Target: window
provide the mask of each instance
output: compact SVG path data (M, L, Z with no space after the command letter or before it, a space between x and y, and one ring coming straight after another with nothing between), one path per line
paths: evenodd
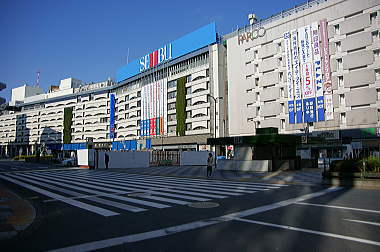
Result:
M283 82L284 80L283 76L284 76L283 72L279 72L279 76L280 82Z
M186 106L191 106L192 104L191 103L191 99L186 99Z
M380 41L379 32L378 30L374 31L372 33L373 42L379 42Z
M376 80L380 80L380 69L375 69L375 78Z
M341 106L345 106L345 95L343 94L339 94L339 102Z
M130 118L129 113L126 113L125 115L125 119L129 119Z
M141 91L138 91L137 93L137 97L141 97Z
M126 104L125 106L125 110L129 110L129 104Z
M172 99L176 98L176 91L172 91L174 92L169 92L168 95L168 99Z
M192 94L191 93L191 87L187 87L186 90L186 95Z
M186 83L193 81L192 80L192 79L191 75L187 75L186 78Z
M380 57L380 49L377 49L372 52L374 52L375 60L379 59Z
M339 87L343 87L344 83L343 82L343 76L338 76L338 85Z
M339 35L340 29L339 24L335 24L337 25L334 25L334 33L337 35Z
M141 101L137 101L137 107L141 107Z
M258 64L255 64L254 67L254 73L258 73Z
M337 41L336 43L335 41L335 45L337 52L341 52L341 41Z
M342 58L338 58L336 59L337 63L337 70L342 70L343 68Z
M129 101L129 95L126 95L125 97L125 101Z
M170 126L168 126L168 132L171 133L176 132L176 126L174 125Z
M278 60L278 66L282 66L282 61L283 63L282 58L283 57L279 57Z
M176 87L176 81L175 80L173 81L168 82L167 86L168 84L168 88L172 88Z
M100 123L107 123L108 121L108 117L103 117L105 118L100 118Z
M168 121L171 122L172 121L176 121L176 114L169 114L168 117Z
M168 106L168 110L171 110L176 108L176 103L169 103Z
M284 103L281 103L282 113L285 114L285 107Z
M340 120L341 124L346 124L346 113L340 113Z
M285 97L284 88L282 88L284 87L280 88L280 97Z
M137 112L137 116L141 116L141 110L138 110Z
M279 43L277 45L278 52L282 52L282 45L283 44Z
M141 120L137 120L137 126L140 126L141 122Z
M281 119L281 129L284 130L285 128L285 119Z
M191 111L187 111L186 113L186 117L187 119L191 118L192 114L192 112Z
M192 124L190 123L186 123L186 128L187 132L188 130L192 130Z
M371 24L375 24L376 22L377 16L377 12L372 12L374 13L370 13L370 22Z
M259 77L255 78L255 86L258 87L259 85L259 78L257 78Z
M209 77L209 69L206 69L206 77Z
M78 96L77 98L77 102L81 102L81 96Z
M255 50L254 53L254 59L256 59L257 61L258 57L258 50Z
M256 92L256 100L259 101L260 99L260 93L258 92Z

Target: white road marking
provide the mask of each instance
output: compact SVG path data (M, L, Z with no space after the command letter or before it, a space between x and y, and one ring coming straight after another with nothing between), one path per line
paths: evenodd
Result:
M234 220L250 223L279 228L289 230L302 232L307 233L316 234L318 235L331 237L362 243L378 246L380 246L380 242L365 239L354 237L342 235L331 233L312 230L300 228L289 226L263 222L259 221L252 220L239 218L234 218Z
M103 204L109 206L133 212L139 212L144 211L147 209L140 208L133 206L120 203L100 198L94 197L87 200ZM48 184L32 180L24 177L33 177L25 175L24 176L10 175L11 176L15 178L23 180L27 182L35 184L66 194L74 196L83 196L83 194L73 191L62 188ZM33 179L38 180L46 182L51 182L48 180L36 178L35 178ZM58 185L63 186L65 185L62 183L57 183Z
M378 226L380 226L380 223L375 222L363 221L359 220L347 219L342 219L344 220L352 222L354 222L366 224Z
M69 176L61 175L59 177L60 178L64 177L74 181L84 181L88 183L116 188L123 189L132 189L137 190L138 188L142 188L146 190L156 190L178 193L176 194L171 194L175 197L180 197L180 195L176 196L178 194L182 194L187 194L196 196L207 197L207 198L200 198L199 201L205 201L210 200L209 198L214 198L221 199L227 197L224 196L209 194L195 192L191 192L183 190L166 189L156 186L151 186L146 183L127 183L128 187L124 186L126 185L125 181L117 179L112 180L102 177L93 176L91 177L83 177L76 175ZM51 177L58 177L57 175L48 175ZM95 182L100 180L108 183ZM160 192L154 191L154 194L158 194ZM96 178L100 178L98 180L94 181ZM43 176L38 174L37 176ZM121 181L119 182L113 182L115 181ZM117 184L121 185L123 186L118 186Z
M64 196L50 192L34 186L25 183L2 175L0 175L0 178L11 182L28 189L44 195L52 198L59 199L61 201L73 206L78 207L97 214L107 217L112 216L118 215L120 214L106 209L94 206L84 203L71 199L64 198Z
M309 203L300 202L298 203L294 203L300 205L314 206L321 207L332 208L348 210L358 211L367 212L376 213L380 213L380 211L374 210L365 209L355 208L347 207L332 205L315 204Z
M317 192L290 199L259 207L214 218L207 219L202 221L197 221L184 224L142 233L113 238L81 244L59 249L53 250L54 251L90 251L124 244L155 238L171 235L177 233L196 229L220 223L233 220L236 218L242 218L250 215L259 213L290 205L300 201L306 200L324 195L342 189L341 187L331 187L324 190Z
M100 191L83 188L87 187L101 190L106 191L118 193L123 193L124 191L110 189L102 187L89 185L85 183L79 183L71 181L66 181L62 179L48 177L46 178L50 180L44 180L47 182L53 184L64 186L68 188L79 190L90 193L94 194L98 194L103 193ZM138 204L157 208L165 208L170 207L169 205L165 205L163 204L135 199L117 195L108 195L107 197L120 200ZM60 181L66 183L76 184L80 186L84 186L85 187L80 187L67 184L60 183L55 181ZM37 179L37 177L45 177L43 176L38 176L34 175L33 178ZM20 176L29 176L24 174Z

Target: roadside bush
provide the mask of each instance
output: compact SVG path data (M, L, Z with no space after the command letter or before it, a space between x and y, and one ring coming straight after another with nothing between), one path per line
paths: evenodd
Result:
M333 161L330 165L330 171L335 172L362 172L363 170L363 159L354 159L352 160L339 160ZM372 156L371 156L367 158L363 158L366 164L366 172L379 172L380 166L380 158Z
M361 171L359 166L358 165L360 162L360 160L354 159L352 160L337 160L333 161L330 165L330 171L335 172L359 172Z

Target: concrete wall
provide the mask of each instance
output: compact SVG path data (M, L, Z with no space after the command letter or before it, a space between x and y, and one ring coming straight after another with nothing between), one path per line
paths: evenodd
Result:
M109 156L109 168L145 168L150 166L149 161L150 153L148 152L111 152L99 151L98 154L98 168L100 169L105 168L105 162L104 160L106 152Z
M265 172L267 172L272 170L272 165L270 160L218 160L217 169L219 170L240 171Z
M216 157L215 156L214 152L202 151L185 151L180 153L180 165L183 166L201 166L199 165L205 166L207 165L207 161L209 153L212 153L214 157Z

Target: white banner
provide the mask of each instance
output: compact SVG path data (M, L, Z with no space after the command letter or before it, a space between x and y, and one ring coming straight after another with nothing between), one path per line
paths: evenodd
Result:
M299 62L298 43L298 39L297 30L292 30L291 33L291 41L292 61L293 71L294 89L295 109L296 124L297 123L301 123L303 122L302 113L302 92L300 71Z
M318 22L314 22L311 26L312 45L313 57L313 64L315 89L317 101L317 117L318 121L325 121L324 100L323 85L322 70L321 51L319 42L320 40L319 35Z
M311 35L310 30L310 26L308 25L298 29L299 38L300 60L301 65L302 81L303 99L307 98L311 98L315 97L315 91L313 79L312 56Z
M164 79L163 82L163 98L164 104L163 108L164 108L163 112L164 124L164 134L165 136L168 132L167 133L168 123L167 117L168 115L167 110L168 106L167 101L167 79Z
M286 66L287 72L287 83L288 97L288 101L292 101L294 100L293 81L292 63L291 46L290 32L285 32L284 35L285 55Z

